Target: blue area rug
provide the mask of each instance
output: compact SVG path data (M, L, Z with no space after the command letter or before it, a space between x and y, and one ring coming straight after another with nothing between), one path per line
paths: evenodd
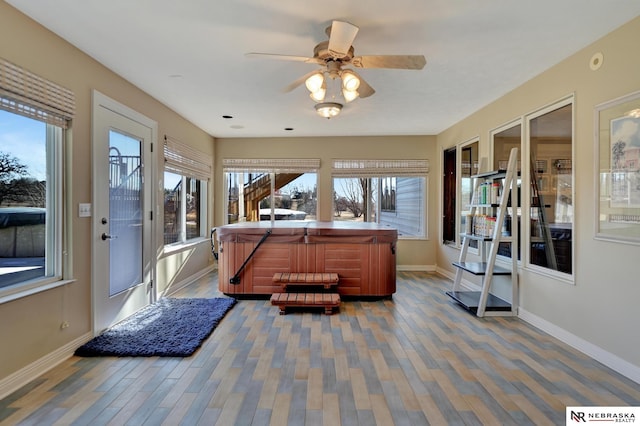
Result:
M142 309L130 317L114 326L77 349L75 355L88 357L93 356L147 357L151 356L174 357L186 357L192 355L213 331L223 317L237 303L235 298L164 298Z

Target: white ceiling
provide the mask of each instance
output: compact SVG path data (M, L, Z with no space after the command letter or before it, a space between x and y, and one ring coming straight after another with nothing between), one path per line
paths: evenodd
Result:
M5 0L215 137L255 137L369 135L421 135L438 133L640 14L640 1L636 0L411 0L326 0L314 2L299 0L62 0L53 1ZM327 39L324 30L335 18L360 26L354 45L356 55L421 54L427 57L427 66L421 71L385 69L358 69L359 74L377 91L373 96L347 104L339 116L330 120L317 116L304 85L285 95L281 89L313 69L315 65L244 57L245 53L256 52L312 56L314 45Z

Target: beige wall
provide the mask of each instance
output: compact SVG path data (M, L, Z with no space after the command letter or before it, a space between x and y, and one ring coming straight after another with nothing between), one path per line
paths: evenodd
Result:
M72 46L15 10L4 2L0 2L0 57L75 91L77 111L72 127L71 163L66 166L71 168L72 181L70 185L72 238L70 249L73 259L73 283L0 305L0 339L2 346L0 353L0 382L8 376L54 352L91 331L91 218L77 218L78 203L92 202L91 133L91 91L95 89L158 122L158 142L155 150L160 168L162 164L162 139L165 134L188 143L213 156L213 138ZM160 266L158 279L161 289L203 269L212 262L207 241L189 250L189 257L179 252L169 256L163 255L161 246L156 248ZM156 223L157 241L162 242L162 226L160 220ZM59 326L63 320L69 322L70 327L63 330ZM162 217L161 211L156 217Z
M416 158L428 159L432 170L429 174L428 187L428 240L400 240L398 244L397 264L399 269L418 269L433 268L435 264L435 245L438 223L436 219L438 192L438 156L434 136L379 136L373 137L292 138L228 139L216 139L215 148L216 163L215 168L215 194L223 194L222 162L223 158L313 158L322 160L318 178L318 221L332 221L332 195L331 160L338 158L365 158L370 159L389 158L393 159ZM224 205L221 196L216 196L215 221L218 226L224 221Z
M640 17L574 55L440 134L437 139L440 151L480 134L480 157L489 155L489 131L501 125L575 92L575 154L574 158L575 188L574 202L576 215L574 227L575 258L575 286L528 270L520 270L520 298L521 314L560 335L567 332L574 344L595 352L602 351L609 364L624 367L640 382L640 344L636 338L640 315L637 303L640 298L640 282L637 265L640 255L640 246L594 240L596 195L594 161L594 107L603 102L640 90L640 56L637 52L637 42L640 38ZM451 260L458 257L458 250L438 245L437 265L452 274ZM593 72L589 67L591 55L602 51L605 60L599 70Z

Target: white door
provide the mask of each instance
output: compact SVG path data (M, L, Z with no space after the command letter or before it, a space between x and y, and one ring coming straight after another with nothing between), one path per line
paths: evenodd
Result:
M94 193L93 208L93 301L94 333L98 334L110 326L134 313L154 300L155 296L152 284L154 261L152 255L152 213L153 177L152 143L156 135L157 123L94 91L93 102L93 187Z

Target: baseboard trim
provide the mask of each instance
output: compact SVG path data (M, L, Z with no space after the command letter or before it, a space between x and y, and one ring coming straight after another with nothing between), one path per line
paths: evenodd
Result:
M175 293L199 279L215 269L216 265L214 264L210 264L205 268L178 282L173 284L168 291L166 291L159 295L159 297L167 297Z
M637 366L581 338L534 314L525 310L520 307L518 311L518 317L524 321L534 326L592 358L640 385L640 367Z
M436 270L437 273L442 276L450 279L453 281L455 277L455 274L452 272L448 270L441 267L437 267Z
M90 340L93 336L91 331L77 338L63 346L30 364L1 380L0 381L0 400L4 398L58 365L71 357L76 349L83 344Z
M463 277L461 280L460 285L462 291L480 291L482 287L468 280ZM440 275L451 280L453 285L455 278L455 274L450 271L441 268L437 268L436 272Z
M397 265L396 268L397 271L414 272L436 272L437 268L435 265Z

